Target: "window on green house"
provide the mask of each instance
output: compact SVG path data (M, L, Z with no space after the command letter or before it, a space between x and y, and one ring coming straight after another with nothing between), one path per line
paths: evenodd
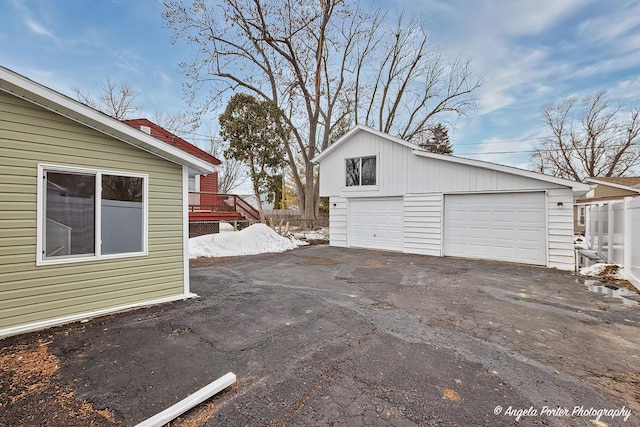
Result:
M98 171L76 168L49 167L41 166L40 170L43 181L42 190L39 190L42 206L42 221L39 234L41 250L39 261L43 262L68 261L83 259L93 259L105 257L140 255L146 253L147 225L147 213L146 176L142 175Z

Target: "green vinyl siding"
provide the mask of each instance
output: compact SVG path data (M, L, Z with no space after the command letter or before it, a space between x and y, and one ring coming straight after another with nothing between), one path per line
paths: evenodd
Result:
M184 291L182 187L182 167L4 92L0 92L0 330L80 314L126 306L156 299L181 295ZM54 265L36 266L37 219L37 164L48 164L147 174L148 178L148 255L125 258L95 260Z

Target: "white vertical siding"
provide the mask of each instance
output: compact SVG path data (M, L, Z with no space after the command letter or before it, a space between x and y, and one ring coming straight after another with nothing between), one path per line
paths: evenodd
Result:
M546 211L546 232L542 232L547 239L545 250L547 266L570 271L574 268L573 231L573 195L571 186L493 168L489 163L485 166L459 163L445 159L427 157L414 154L412 147L373 133L364 131L352 134L348 140L338 146L320 160L320 195L331 197L331 246L347 246L348 199L364 197L368 198L403 197L404 227L404 252L442 256L443 218L446 214L443 207L444 196L448 194L546 192L547 196L542 205ZM377 181L375 186L345 187L345 159L373 155L377 157Z
M408 194L404 196L404 252L409 253L437 256L441 256L442 222L442 194L438 193L431 194Z
M346 247L347 242L347 199L340 197L330 197L329 203L330 207L330 221L329 225L330 233L330 246Z
M563 270L573 270L575 266L573 239L573 200L572 191L569 187L564 189L552 189L548 190L547 204L548 214L548 267L557 268ZM563 206L558 206L560 202Z
M405 194L416 194L464 192L535 190L545 190L549 188L565 188L559 185L503 172L450 162L445 160L428 158L413 154L411 148L367 132L354 134L347 143L340 146L320 162L320 196L360 197L386 197L401 196ZM377 186L345 187L345 159L357 157L377 155Z

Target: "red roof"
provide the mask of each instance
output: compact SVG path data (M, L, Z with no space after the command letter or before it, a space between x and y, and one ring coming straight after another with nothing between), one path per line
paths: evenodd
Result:
M212 164L217 165L221 164L221 161L205 151L177 136L145 118L138 118L140 119L123 120L123 122L137 129L141 130L141 127L149 127L152 136L164 142L174 146L192 155Z

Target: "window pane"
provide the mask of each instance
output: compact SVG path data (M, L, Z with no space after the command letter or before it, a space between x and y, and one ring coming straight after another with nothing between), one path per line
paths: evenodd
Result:
M194 176L190 176L188 179L188 190L191 191L196 191L196 177Z
M143 208L143 178L108 175L102 175L101 225L102 241L101 254L112 254L136 252L141 252L143 248L144 213Z
M367 157L362 159L362 180L361 185L376 185L376 157Z
M356 186L360 185L360 158L354 159L346 159L346 186Z
M95 175L76 174L59 172L46 172L45 241L45 257L76 255L82 254L86 255L95 253Z
M584 225L585 223L585 207L583 206L579 206L578 208L579 212L578 225Z

